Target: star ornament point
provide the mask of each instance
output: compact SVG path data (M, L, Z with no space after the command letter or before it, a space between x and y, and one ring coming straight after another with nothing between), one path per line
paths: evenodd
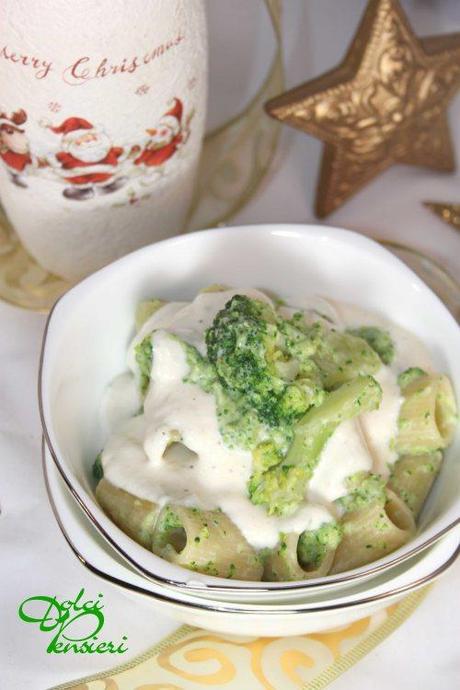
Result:
M456 230L460 231L460 204L456 203L426 201L422 204L430 210L442 220L450 225Z
M268 114L282 122L320 139L325 143L318 183L315 209L318 217L324 217L335 210L380 173L397 163L426 167L439 171L450 172L456 169L447 116L447 107L460 86L460 34L419 38L413 32L397 0L370 0L354 38L341 64L332 70L267 102L265 107Z

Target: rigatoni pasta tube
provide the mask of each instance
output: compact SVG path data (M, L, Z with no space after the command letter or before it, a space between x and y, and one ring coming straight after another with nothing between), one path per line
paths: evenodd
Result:
M159 309L166 304L166 302L156 298L154 298L149 300L141 301L136 308L135 319L136 331L139 332L142 327L147 320Z
M398 495L406 504L413 514L416 520L435 480L442 464L442 453L438 451L434 453L422 455L406 455L398 459L394 465L388 485L388 487Z
M262 575L262 564L254 549L250 546L238 529L226 515L219 510L205 511L178 505L167 505L161 512L155 529L152 550L158 555L173 563L201 573L220 577L259 581Z
M141 499L122 489L116 487L102 477L96 488L96 496L99 503L106 513L120 529L137 542L146 548L151 549L154 528L160 511L158 505L147 500Z
M367 506L357 510L346 513L342 519L343 537L335 553L333 564L330 573L337 573L357 568L374 561L390 553L405 544L415 534L415 523L411 512L403 501L393 491L386 489L386 496L379 500L374 500Z
M381 366L381 360L377 354L364 339L347 332L341 332L334 329L328 331L324 331L323 338L319 341L317 350L313 356L313 360L319 368L325 388L329 390L354 379L360 375L371 375L376 373Z
M428 453L447 447L452 440L455 431L457 420L457 413L454 395L450 381L445 375L432 376L424 375L415 379L402 389L404 400L400 411L398 423L399 428L395 443L395 450L401 455L411 455Z
M335 545L329 547L318 542L316 549L308 549L310 554L306 554L307 549L302 548L303 537L315 539L321 528L315 532L305 532L301 534L290 533L282 536L280 542L275 548L268 551L264 557L264 571L263 580L268 581L287 581L311 579L327 575L334 559Z

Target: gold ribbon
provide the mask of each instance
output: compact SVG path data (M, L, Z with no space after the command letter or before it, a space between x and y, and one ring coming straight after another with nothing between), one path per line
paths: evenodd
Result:
M237 212L252 198L269 168L275 152L280 130L279 124L264 115L262 107L266 100L282 91L284 86L281 31L281 0L264 0L272 23L276 44L276 51L270 69L264 82L246 108L234 118L219 128L207 135L201 160L197 193L189 214L188 229L195 230L199 228L214 227L226 221Z
M281 0L264 0L272 23L276 44L275 54L266 78L246 108L234 118L206 136L201 159L197 190L188 216L187 231L216 226L226 221L247 203L255 193L266 173L276 150L280 125L263 114L262 106L265 101L283 90L284 86L281 35ZM68 282L46 271L26 251L4 214L0 210L0 299L15 305L37 311L48 311L59 296L71 286Z

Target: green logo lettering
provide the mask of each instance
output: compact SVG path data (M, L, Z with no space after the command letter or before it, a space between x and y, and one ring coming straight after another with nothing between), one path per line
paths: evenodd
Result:
M37 624L41 632L54 633L47 647L47 653L64 654L69 652L94 654L113 653L121 654L127 651L127 636L123 635L120 643L100 640L98 636L104 625L105 619L102 610L104 606L102 602L103 596L100 592L95 600L84 600L85 590L82 588L74 599L65 600L61 602L54 596L37 595L27 598L20 605L18 611L19 618L24 622Z

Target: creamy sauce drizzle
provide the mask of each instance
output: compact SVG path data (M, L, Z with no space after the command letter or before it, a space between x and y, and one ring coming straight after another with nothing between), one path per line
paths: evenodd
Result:
M120 428L121 424L138 413L142 406L142 400L137 383L131 372L125 372L118 376L110 383L105 392L102 403L102 420L105 427L109 432L113 432Z
M270 302L267 296L255 290L233 290L224 292L202 293L191 303L168 303L151 316L134 339L127 354L130 370L136 371L134 347L153 331L154 357L149 390L144 403L144 413L125 422L109 439L102 456L105 476L110 482L140 497L162 504L171 502L208 509L221 508L237 526L250 544L257 548L276 546L280 532L300 532L317 527L337 516L333 500L347 493L346 478L360 470L388 473L387 464L395 460L389 444L395 434L401 399L396 380L397 373L408 366L422 366L429 369L429 360L414 337L371 314L320 299L305 301L301 308L318 309L338 326L381 325L389 330L396 346L395 364L391 367L382 367L376 376L383 388L383 401L379 410L341 424L326 445L308 488L306 501L295 514L286 518L269 517L263 507L253 505L247 495L247 482L251 473L252 459L250 451L226 447L219 431L214 397L197 386L183 381L189 370L183 346L170 334L179 336L205 354L204 334L218 312L234 294L243 294ZM125 375L114 382L106 396L105 407L112 426L125 419L136 403L132 375ZM318 315L309 313L306 318L314 321ZM170 443L179 440L184 445L176 444L167 450ZM289 308L282 307L287 317Z
M322 453L318 464L309 483L307 491L307 500L328 504L347 493L346 482L347 477L359 471L373 471L373 461L359 424L354 420L347 420L338 427L327 443Z
M397 424L400 408L403 401L397 381L398 374L410 367L419 367L428 372L434 372L432 361L427 349L421 341L412 334L378 314L370 313L354 305L334 302L335 307L342 327L351 328L357 328L361 326L376 326L388 331L395 347L395 355L391 365L382 367L374 376L381 386L383 394L382 401L378 410L360 415L358 422L364 436L373 459L372 470L386 478L390 475L391 465L397 460L397 455L392 449L392 440L397 436Z

